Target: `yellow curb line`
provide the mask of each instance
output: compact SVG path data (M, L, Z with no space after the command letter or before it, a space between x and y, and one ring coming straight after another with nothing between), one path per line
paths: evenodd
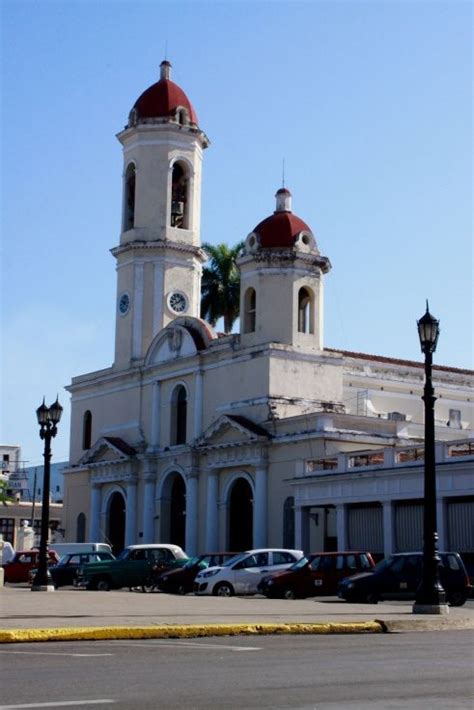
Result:
M79 627L0 630L0 643L9 643L47 641L95 640L186 638L216 636L282 634L335 634L380 633L384 632L384 624L378 621L369 622L323 623L297 623L225 624L188 625L174 626L114 627Z

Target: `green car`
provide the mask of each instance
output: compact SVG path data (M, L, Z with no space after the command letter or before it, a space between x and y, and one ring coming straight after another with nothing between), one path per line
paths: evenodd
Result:
M136 587L146 585L153 571L165 571L186 564L188 557L179 546L170 544L142 544L126 547L116 559L81 565L77 571L75 586L83 587L89 590L107 591L124 587Z

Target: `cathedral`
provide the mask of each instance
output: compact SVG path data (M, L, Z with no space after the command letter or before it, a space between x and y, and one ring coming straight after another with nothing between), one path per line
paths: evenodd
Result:
M312 228L292 212L292 193L283 186L262 210L262 221L249 231L237 262L240 273L240 332L222 335L200 318L201 273L207 256L201 247L200 222L202 165L209 141L185 92L171 80L171 63L162 61L159 80L141 94L132 107L125 127L117 136L123 151L123 193L120 243L110 251L116 261L115 357L112 366L75 377L67 388L71 395L71 437L69 467L64 474L66 541L107 541L117 551L133 543L170 542L183 546L188 555L217 550L239 550L270 546L296 547L308 550L367 549L380 554L421 546L423 480L423 363L333 349L324 345L324 278L331 268L330 259L320 253ZM474 548L474 455L472 411L473 371L435 366L437 456L439 484L438 514L441 543Z

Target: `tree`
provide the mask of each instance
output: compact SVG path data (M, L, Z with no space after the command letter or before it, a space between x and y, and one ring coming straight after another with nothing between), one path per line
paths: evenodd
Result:
M201 317L207 320L214 328L220 317L224 318L224 333L230 333L233 325L239 314L240 298L240 274L236 264L236 260L245 243L239 242L234 248L222 243L217 245L203 244L203 248L209 257L209 264L203 268L201 300Z

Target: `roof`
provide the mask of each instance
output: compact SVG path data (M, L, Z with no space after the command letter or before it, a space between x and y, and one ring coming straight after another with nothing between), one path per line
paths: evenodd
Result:
M119 437L102 437L104 441L108 442L110 444L121 451L124 454L128 456L132 456L137 453L136 449L129 445L124 440Z
M259 425L254 423L249 419L243 416L237 415L226 415L227 418L231 420L244 427L253 433L259 436L264 436L268 438L270 435L268 431Z
M171 64L166 60L161 63L161 75L160 80L151 86L142 93L135 103L133 108L136 110L138 119L175 117L176 109L181 106L187 110L189 123L198 125L198 119L195 111L191 103L185 93L179 86L169 79L169 75Z
M347 357L352 357L358 359L363 359L371 361L382 362L390 364L394 364L420 368L424 368L424 362L420 361L416 361L394 358L345 350L332 348L324 348L325 351L330 352L339 353ZM465 369L433 364L433 370L458 373L470 375L474 375L474 370Z
M308 225L298 217L289 211L278 211L261 222L254 228L253 232L259 236L259 244L261 248L288 248L294 246L297 237L302 231L312 233Z

